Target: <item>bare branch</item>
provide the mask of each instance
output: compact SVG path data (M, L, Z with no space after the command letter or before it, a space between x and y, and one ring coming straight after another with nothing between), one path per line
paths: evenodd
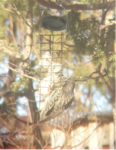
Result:
M93 130L92 134L88 134L90 135L81 142L79 144L72 147L64 147L67 148L71 148L71 149L76 147L80 145L84 142L89 139L98 128L101 124L101 123L102 122L98 123L97 127Z
M115 91L113 91L113 90L110 86L106 81L104 77L101 72L101 68L102 64L101 63L98 67L97 74L98 72L99 76L107 87L109 91L113 98L114 96L115 98Z
M4 64L5 63L0 62L0 63L4 65L13 71L20 74L21 75L34 80L36 81L40 81L40 80L35 78L31 76L29 76L21 72L23 70L19 70L19 71L9 66Z
M62 7L54 2L47 2L44 0L32 0L35 2L39 5L41 5L47 8L55 9L59 10L63 10L64 8L68 10L70 9L71 11L71 9L76 10L94 10L103 9L104 8L105 9L109 7L109 5L112 5L110 6L115 7L115 1L104 3L106 4L101 3L97 4L90 4L92 5L85 4L81 4L67 5L63 4L63 7Z

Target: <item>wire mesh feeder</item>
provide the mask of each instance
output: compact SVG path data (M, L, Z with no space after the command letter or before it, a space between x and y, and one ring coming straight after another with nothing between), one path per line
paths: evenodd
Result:
M51 93L56 87L61 86L63 82L62 65L63 47L63 37L65 37L61 34L57 35L40 35L40 59L39 63L40 67L40 75L39 92L40 97L39 104L39 109L41 110L44 105L45 101L47 101L48 100Z

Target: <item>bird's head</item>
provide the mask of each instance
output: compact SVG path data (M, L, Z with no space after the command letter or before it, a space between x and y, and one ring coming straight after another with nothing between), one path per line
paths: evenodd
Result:
M68 78L68 79L64 85L63 88L67 93L68 91L71 92L69 91L73 92L75 85L75 83L73 79L72 78Z

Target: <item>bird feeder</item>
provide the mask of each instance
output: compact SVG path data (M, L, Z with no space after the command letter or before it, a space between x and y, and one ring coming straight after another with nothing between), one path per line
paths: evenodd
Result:
M59 31L65 30L65 34L66 33L67 27L67 22L61 14L62 13L56 12L55 15L51 15L52 14L54 14L53 11L55 10L51 10L51 13L48 14L49 11L47 11L47 14L43 14L44 12L44 11L42 12L40 20L39 30L39 34L40 52L40 58L39 62L40 72L40 79L38 91L40 96L39 101L39 109L43 109L41 108L45 105L45 101L48 101L51 94L57 87L55 86L61 87L64 82L64 77L62 71L62 60L63 50L63 46L65 42L66 38L65 39L62 37L67 37L63 35L60 31L60 33L60 34L51 34L41 34L41 30L40 29L41 27L48 30L53 31ZM66 16L67 18L67 15Z

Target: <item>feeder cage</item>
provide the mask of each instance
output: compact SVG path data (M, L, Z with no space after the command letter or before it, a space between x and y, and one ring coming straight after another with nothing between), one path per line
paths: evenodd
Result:
M40 35L40 63L39 61L40 69L40 78L41 80L39 84L40 88L39 93L41 95L40 98L40 107L44 105L44 101L49 94L49 90L55 88L55 85L57 85L61 86L62 82L62 76L63 78L62 69L62 61L63 51L63 47L64 41L63 43L64 36L61 34L57 35Z

